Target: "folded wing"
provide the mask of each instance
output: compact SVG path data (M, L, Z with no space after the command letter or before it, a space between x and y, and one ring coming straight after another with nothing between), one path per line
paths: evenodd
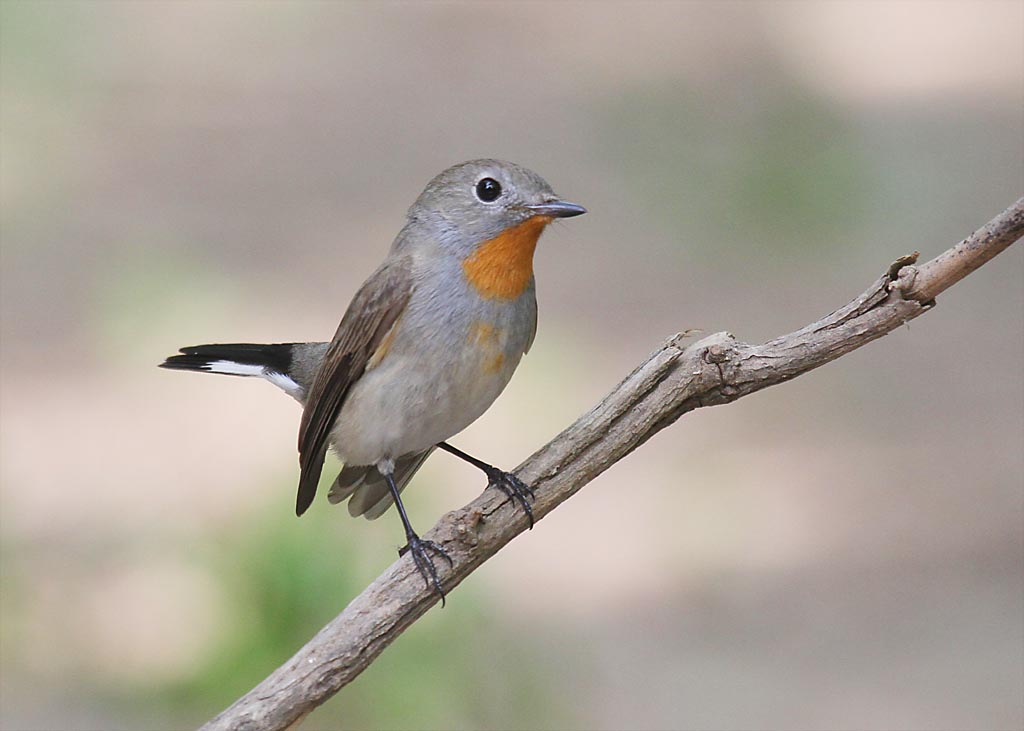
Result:
M412 279L407 258L396 258L388 261L367 280L354 297L336 332L309 391L300 426L298 443L300 471L296 508L297 515L302 515L314 499L332 429L351 388L363 374L369 362L404 312L412 290Z

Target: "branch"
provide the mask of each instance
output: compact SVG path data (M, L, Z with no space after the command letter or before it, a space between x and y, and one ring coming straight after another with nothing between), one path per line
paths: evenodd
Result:
M597 405L518 467L517 474L537 492L534 514L538 520L576 493L579 489L688 411L701 407L727 403L764 388L787 381L877 339L932 308L937 295L1013 244L1024 234L1024 201L1024 197L973 234L926 264L915 266L918 253L900 259L862 295L837 311L797 331L756 346L740 342L727 333L716 333L684 348L682 334L668 340ZM437 595L425 585L410 559L396 561L286 663L205 726L202 731L284 729L294 725L360 674L383 650L437 601ZM447 513L425 537L442 544L455 563L449 569L443 562L437 567L448 592L527 527L522 512L505 506L506 499L496 490L488 490L463 508Z

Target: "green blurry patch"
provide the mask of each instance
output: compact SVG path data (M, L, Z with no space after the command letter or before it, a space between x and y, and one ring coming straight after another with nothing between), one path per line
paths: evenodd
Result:
M151 235L111 260L97 275L91 292L93 339L109 352L152 359L153 352L162 352L168 341L176 343L180 336L174 334L194 329L216 330L218 321L229 322L238 312L244 297L236 281L223 272L211 270L181 252L182 248L171 242L160 242Z
M610 102L601 114L608 143L602 146L631 189L630 205L640 205L643 213L686 235L688 252L714 259L728 254L729 249L769 261L842 243L838 234L863 215L868 204L869 152L851 119L826 100L788 80L772 76L727 94L689 88L681 85L639 88ZM738 242L753 244L738 248L722 245Z
M82 58L89 58L97 49L99 35L94 31L103 18L94 12L95 3L69 2L39 2L35 0L5 0L0 5L0 59L3 63L5 85L14 82L17 88L29 86L69 92L74 90L74 74Z
M227 601L222 637L188 677L165 687L139 688L119 700L130 712L179 719L185 725L197 725L227 707L293 654L344 607L394 557L399 527L352 520L343 509L314 509L298 522L276 501L264 513L229 532L189 549L194 559L210 571ZM302 727L310 729L500 727L535 727L562 718L544 674L536 672L536 657L542 652L541 641L519 635L509 617L475 590L471 579L453 592L444 611L436 607L398 639L364 674L310 717ZM381 521L398 520L389 512Z

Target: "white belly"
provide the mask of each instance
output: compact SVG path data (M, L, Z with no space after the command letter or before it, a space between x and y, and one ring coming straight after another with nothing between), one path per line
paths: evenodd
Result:
M523 353L525 341L518 329L473 321L463 327L451 326L447 334L452 343L424 342L418 333L399 330L387 355L355 384L342 408L332 434L332 442L339 456L349 465L375 464L379 460L423 451L461 431L483 414L507 385Z

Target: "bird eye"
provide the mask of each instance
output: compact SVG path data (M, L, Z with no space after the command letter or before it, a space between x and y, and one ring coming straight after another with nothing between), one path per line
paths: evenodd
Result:
M502 194L502 187L497 181L489 177L485 177L478 182L475 189L477 197L483 202L488 203L495 201Z

